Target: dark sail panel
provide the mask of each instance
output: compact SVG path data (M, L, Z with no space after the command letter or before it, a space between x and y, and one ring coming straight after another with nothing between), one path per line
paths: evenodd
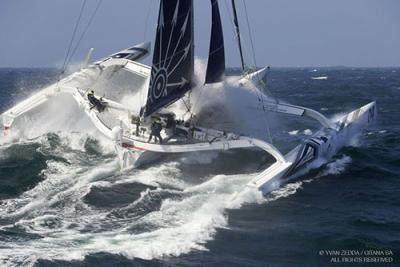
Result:
M194 69L193 38L193 0L160 0L160 6L159 15L153 58L150 83L148 93L147 104L142 110L141 114L147 116L182 97L192 86L192 80Z
M212 26L210 42L209 53L205 83L214 83L223 81L225 70L225 62L224 43L223 32L221 22L220 14L217 0L211 0L212 8Z

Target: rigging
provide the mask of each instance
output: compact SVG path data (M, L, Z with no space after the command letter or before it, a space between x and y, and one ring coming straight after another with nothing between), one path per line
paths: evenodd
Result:
M69 58L68 59L66 66L70 65L69 64L69 63L76 52L81 42L90 26L94 19L96 14L100 7L103 1L104 0L99 0L97 4L95 9L92 14L82 33L73 50Z
M74 39L75 39L76 33L82 17L82 15L86 5L87 0L84 0L81 7L79 15L75 24L75 26L71 38L64 61L64 62L61 69L62 70L61 74L63 74L65 72L67 64L67 61L69 57L73 43Z
M238 23L237 13L236 9L235 0L231 0L232 7L234 16L234 24L236 32L236 36L238 43L240 55L242 67L242 71L245 71L245 66L243 57L243 53L242 49L240 33L239 22Z

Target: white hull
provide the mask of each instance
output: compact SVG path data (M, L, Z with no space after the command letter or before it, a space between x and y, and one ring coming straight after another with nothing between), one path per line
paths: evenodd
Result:
M282 164L278 162L273 165L261 173L248 184L248 186L257 188L266 193L270 192L288 181L297 177L302 174L310 168L319 167L324 161L328 160L334 155L353 138L357 136L361 131L365 127L373 121L376 115L376 103L372 102L364 106L345 115L333 122L338 127L335 129L327 128L323 128L317 132L311 137L285 155L286 162Z

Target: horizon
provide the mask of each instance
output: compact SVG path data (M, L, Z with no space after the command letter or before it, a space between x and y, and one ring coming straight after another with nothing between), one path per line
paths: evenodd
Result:
M332 68L336 67L357 68L395 68L400 66L400 33L397 26L400 25L400 19L395 10L400 10L400 2L395 0L355 0L350 2L343 0L324 2L313 0L306 0L299 3L287 0L276 2L271 0L267 1L246 1L255 47L257 66L270 66L274 68ZM62 65L82 3L82 1L62 1L40 0L32 2L19 2L11 0L3 0L0 4L0 33L3 37L0 46L0 68L56 68ZM71 62L76 63L82 60L90 47L95 48L91 62L143 41L154 41L155 23L158 14L158 1L119 0L112 3L104 1L100 7ZM203 59L207 57L211 16L209 4L202 1L195 1L195 39L197 56ZM225 39L227 67L240 66L237 44L233 34L230 10L225 1L219 1ZM251 44L249 36L243 2L237 0L238 10L246 61L251 67ZM84 11L81 24L78 28L76 39L79 37L99 1L88 0ZM151 56L143 62L149 64ZM133 12L137 10L144 12Z

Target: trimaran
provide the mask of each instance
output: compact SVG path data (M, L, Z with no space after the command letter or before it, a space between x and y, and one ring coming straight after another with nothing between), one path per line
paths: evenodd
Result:
M168 110L168 106L185 96L194 86L194 73L193 0L160 0L158 20L151 67L138 62L149 53L149 43L144 43L127 49L88 65L91 49L81 69L18 104L2 114L4 131L10 131L14 120L60 94L67 94L72 96L87 115L99 131L114 142L120 163L123 168L137 165L145 159L156 153L176 153L257 147L267 152L275 158L275 162L266 169L258 174L247 185L258 188L266 194L275 188L321 158L330 158L344 145L345 141L374 119L376 110L374 101L335 120L331 120L314 110L304 107L280 103L263 96L262 108L269 112L275 112L316 119L321 125L321 129L285 155L280 152L273 144L253 137L202 127L196 123L192 116L188 118L177 118L175 114ZM107 110L101 113L89 103L86 96L87 88L91 88L96 80L112 75L123 69L142 81L149 81L149 85L145 87L147 94L139 114L132 114L131 108L110 99L103 99ZM219 9L217 0L211 0L212 19L211 34L207 68L205 80L205 84L218 83L224 81L225 64L224 40ZM267 67L242 74L238 79L238 84L248 84L259 89L267 73ZM163 143L148 142L151 120L155 116L160 117L164 123L163 136ZM244 70L243 58L241 48L239 27L234 0L232 0L232 7L242 63ZM104 113L118 113L114 120L105 119Z

